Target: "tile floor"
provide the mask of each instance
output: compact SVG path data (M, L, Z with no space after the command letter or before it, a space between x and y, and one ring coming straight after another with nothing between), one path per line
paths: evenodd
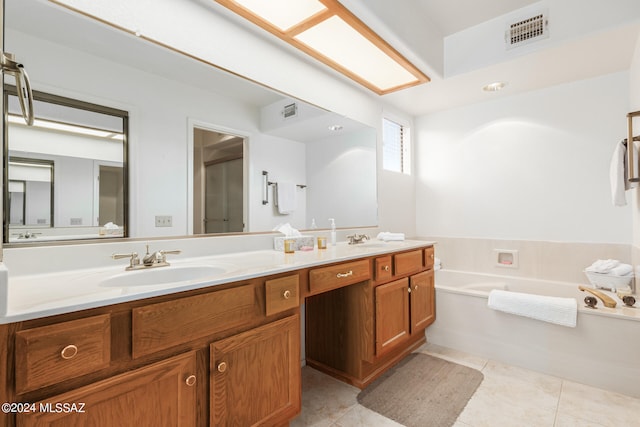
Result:
M480 370L484 375L484 380L459 417L454 427L538 427L617 427L640 426L640 400L630 397L496 362L431 344L426 344L416 351L439 357ZM291 422L291 427L309 426L326 427L384 427L401 425L358 404L356 398L360 390L307 367L303 367L303 382L302 413Z

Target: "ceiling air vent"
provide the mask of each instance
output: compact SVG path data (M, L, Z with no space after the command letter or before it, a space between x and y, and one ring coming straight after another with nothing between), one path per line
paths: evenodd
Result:
M548 20L545 13L541 13L531 17L508 25L506 33L506 40L507 48L512 48L524 45L542 39L549 37L548 26Z
M295 102L291 104L285 105L283 110L282 113L284 119L287 119L292 118L297 116L298 112L297 106Z

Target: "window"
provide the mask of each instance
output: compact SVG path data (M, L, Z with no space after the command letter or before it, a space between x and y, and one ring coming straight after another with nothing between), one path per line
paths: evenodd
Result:
M383 121L383 169L406 174L411 174L410 130L409 127L400 124L391 120L384 118Z

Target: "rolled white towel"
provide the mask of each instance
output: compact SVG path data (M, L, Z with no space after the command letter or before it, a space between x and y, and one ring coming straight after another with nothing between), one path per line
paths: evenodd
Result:
M619 260L608 259L606 260L597 260L590 266L585 269L587 271L599 273L608 273L620 264Z
M609 271L609 274L617 276L626 276L632 273L633 272L633 268L632 266L628 264L620 263L619 265L613 268Z
M377 236L378 241L379 240L385 241L404 241L405 237L404 233L403 233L402 233L380 232Z

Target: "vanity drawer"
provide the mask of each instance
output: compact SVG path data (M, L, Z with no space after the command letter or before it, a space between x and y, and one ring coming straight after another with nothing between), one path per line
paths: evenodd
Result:
M299 306L299 277L297 274L281 278L265 281L265 292L266 314L268 316Z
M237 287L195 296L180 298L175 300L138 307L132 310L132 354L135 359L165 349L205 337L229 329L235 328L250 323L257 318L264 316L262 307L258 299L256 286L251 285L243 285Z
M314 293L331 290L370 279L371 276L369 260L362 260L360 261L343 263L327 267L314 269L310 271L309 282L310 292Z
M394 256L394 275L401 275L408 274L421 271L423 267L423 250L416 250L395 255Z
M392 256L390 255L388 256L380 257L375 259L375 280L379 282L384 281L391 279L393 275L391 265L392 267Z
M424 264L427 269L432 269L434 266L435 254L434 247L432 246L430 247L425 249L424 252Z
M111 328L109 315L105 314L77 320L31 329L16 332L16 393L22 393L80 376L108 367L110 363L111 348L110 344Z

